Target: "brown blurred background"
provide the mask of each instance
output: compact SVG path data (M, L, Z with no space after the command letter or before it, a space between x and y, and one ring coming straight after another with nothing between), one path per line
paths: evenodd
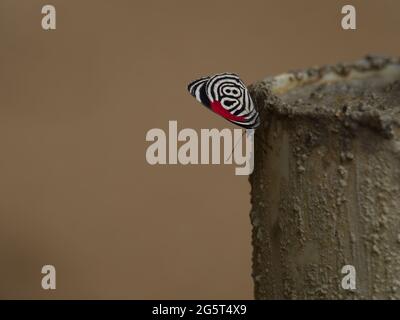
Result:
M168 129L168 120L177 120L179 128L235 128L205 109L186 92L186 83L198 77L224 71L236 72L248 83L292 69L357 59L368 53L399 54L400 2L396 0L350 0L357 10L357 31L344 31L341 27L341 8L350 1L289 0L210 1L54 0L50 1L0 0L0 298L112 298L141 299L157 298L208 299L252 299L249 185L247 177L234 176L234 166L149 166L145 160L145 133L152 128ZM41 27L41 7L51 3L57 8L57 31L44 31ZM41 290L41 266L53 264L57 271L57 288L54 292Z

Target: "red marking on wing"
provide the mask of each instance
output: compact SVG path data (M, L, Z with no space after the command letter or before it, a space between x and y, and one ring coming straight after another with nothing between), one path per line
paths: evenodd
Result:
M241 122L245 122L247 120L242 116L238 116L231 114L228 110L224 109L220 102L219 101L215 101L211 103L211 108L214 112L227 119L233 121Z

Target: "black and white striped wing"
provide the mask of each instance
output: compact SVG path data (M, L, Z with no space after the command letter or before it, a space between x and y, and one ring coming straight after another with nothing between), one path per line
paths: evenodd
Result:
M199 101L209 108L229 121L247 129L254 129L259 126L260 122L259 115L255 107L247 88L236 74L228 73L224 73L208 77L202 78L191 83L188 87L189 92Z
M224 109L225 109L231 114L237 117L244 118L240 120L228 120L240 126L247 128L256 128L260 125L259 114L255 108L248 89L236 74L228 73L224 73L213 76L206 82L206 92L211 102L215 101L219 101Z
M192 96L196 98L199 102L208 107L210 106L210 102L206 94L205 88L207 83L210 78L209 77L206 77L199 79L192 82L188 85L188 90Z

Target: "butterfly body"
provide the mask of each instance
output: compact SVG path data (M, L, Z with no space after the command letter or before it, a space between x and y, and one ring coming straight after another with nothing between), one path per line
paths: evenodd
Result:
M205 106L220 116L233 123L247 129L254 129L258 127L260 123L259 115L255 107L247 88L236 74L229 73L215 74L214 76L206 77L194 81L188 85L188 91L200 102Z

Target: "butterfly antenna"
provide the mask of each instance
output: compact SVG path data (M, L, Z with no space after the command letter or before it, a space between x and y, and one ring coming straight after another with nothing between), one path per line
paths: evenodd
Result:
M243 130L243 132L241 138L239 139L238 140L232 149L232 150L229 156L225 161L225 162L229 161L232 156L233 153L238 144L243 138L244 134L248 131L247 130Z

